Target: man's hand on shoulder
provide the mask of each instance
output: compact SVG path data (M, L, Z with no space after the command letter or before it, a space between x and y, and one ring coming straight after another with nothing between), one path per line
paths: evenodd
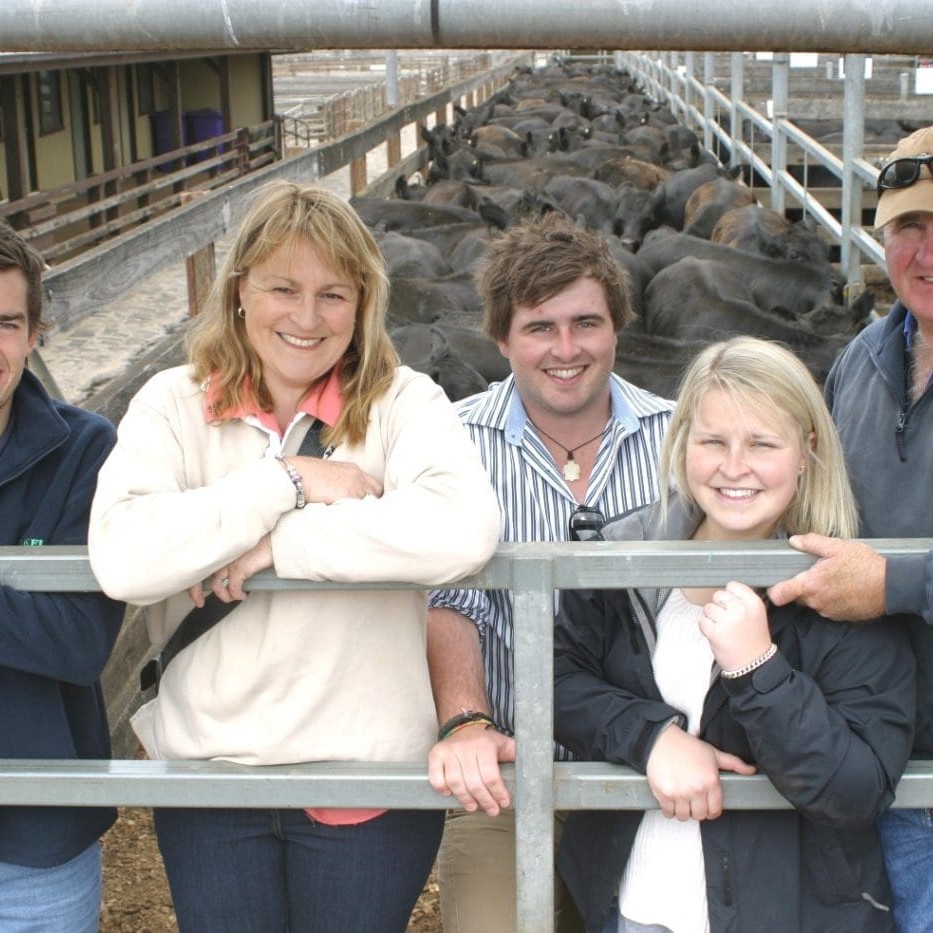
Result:
M473 811L481 807L489 816L497 816L501 808L510 806L509 792L502 779L499 763L515 761L515 740L480 721L461 727L451 735L435 744L429 753L428 772L430 783L437 792L445 796L455 796L467 811Z
M885 614L885 585L886 559L866 544L857 541L837 539L812 533L790 537L789 543L797 549L814 555L820 558L809 569L785 581L779 582L768 589L768 596L774 604L780 606L796 601L815 610L825 617L837 621L861 622L876 618Z

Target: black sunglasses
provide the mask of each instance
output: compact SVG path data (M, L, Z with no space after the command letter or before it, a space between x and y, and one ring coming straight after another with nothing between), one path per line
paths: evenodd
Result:
M602 540L601 531L606 519L602 512L596 508L580 504L571 515L569 521L569 532L571 541L579 541Z
M925 166L933 173L933 154L922 153L914 157L907 157L895 159L882 167L877 178L877 192L907 188L916 183L920 176L921 167Z

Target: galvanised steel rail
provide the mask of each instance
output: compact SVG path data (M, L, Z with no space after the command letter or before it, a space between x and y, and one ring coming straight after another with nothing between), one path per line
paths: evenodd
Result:
M874 0L855 4L848 0L784 0L780 3L757 3L746 0L719 0L715 3L686 3L682 0L589 0L584 7L561 0L463 0L345 0L329 3L309 3L305 0L280 0L273 15L253 0L121 0L5 0L0 7L0 48L12 51L68 51L126 49L276 49L281 51L354 48L460 48L689 49L817 51L835 49L857 52L928 54L933 44L933 31L928 0Z
M647 809L657 807L644 776L628 768L598 763L553 763L552 640L555 590L596 587L720 585L735 578L754 586L767 586L811 566L813 558L777 541L740 544L697 542L610 542L503 544L483 571L457 584L514 591L517 764L504 767L515 805L517 826L518 928L523 933L545 933L553 925L553 811L581 809ZM323 762L259 768L220 761L98 761L0 760L0 805L46 805L350 807L454 808L457 802L437 796L428 785L425 762L397 763ZM90 592L99 590L83 547L45 547L41 548L0 548L0 583L26 590L53 592ZM725 807L741 809L778 809L790 807L764 776L723 775ZM933 806L933 762L912 764L899 785L895 807ZM250 590L359 588L359 584L314 583L280 579L265 571L249 580ZM871 543L884 555L926 553L933 548L933 538L876 540ZM366 588L426 588L406 583L366 584Z

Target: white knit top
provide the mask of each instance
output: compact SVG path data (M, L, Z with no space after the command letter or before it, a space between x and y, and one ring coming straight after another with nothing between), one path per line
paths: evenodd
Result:
M628 919L645 924L660 924L676 933L708 933L709 927L704 863L699 822L693 819L684 822L664 817L660 810L649 810L643 816L620 886L620 913ZM658 616L656 646L652 658L655 679L664 701L684 713L689 734L696 735L699 730L705 697L709 689L713 656L709 643L698 627L703 608L687 601L682 592L674 589Z

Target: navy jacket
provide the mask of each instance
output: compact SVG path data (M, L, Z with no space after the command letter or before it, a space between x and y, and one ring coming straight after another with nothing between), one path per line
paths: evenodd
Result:
M113 647L123 616L125 606L98 593L31 593L0 584L0 758L110 758L109 728L99 679ZM89 511L99 468L115 442L115 430L104 418L51 399L36 378L26 370L12 400L11 435L0 455L0 546L86 545ZM0 861L39 868L60 864L76 856L109 828L116 816L114 808L0 807Z
M846 454L848 472L859 507L861 536L868 538L933 538L933 497L928 486L933 472L933 390L929 389L913 405L908 401L903 330L907 309L898 301L884 318L865 329L845 349L830 372L824 390ZM918 694L914 758L933 758L933 550L917 556L893 556L888 559L886 578L886 610L890 613L911 613L909 631L918 664Z
M723 680L714 666L702 716L700 738L755 765L797 809L779 811L729 810L716 820L701 822L711 931L849 933L891 930L890 895L874 820L890 804L910 751L914 710L914 665L906 634L898 619L859 626L831 623L795 604L769 610L769 625L779 653L752 673L734 680ZM643 772L659 729L681 712L664 701L654 679L651 656L657 617L668 591L645 589L637 591L564 591L555 632L555 736L581 758L627 764ZM642 816L640 811L572 812L567 819L557 864L590 930L602 931L610 910L615 910L620 880ZM656 506L641 510L606 526L604 536L612 540L688 539L696 525L673 503L669 523L661 528Z

